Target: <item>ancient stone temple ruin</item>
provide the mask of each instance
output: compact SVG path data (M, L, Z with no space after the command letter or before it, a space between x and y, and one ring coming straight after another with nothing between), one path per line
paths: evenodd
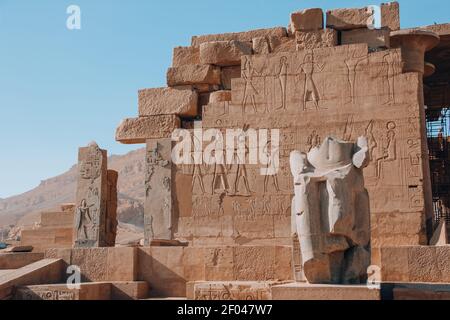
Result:
M328 10L308 9L291 13L289 26L233 33L193 36L191 46L174 48L172 65L167 72L167 87L139 90L138 117L123 120L117 129L116 140L123 144L146 144L145 193L145 244L141 247L113 247L115 212L114 186L118 176L106 172L105 153L93 144L80 150L80 176L75 213L74 247L55 246L23 263L17 262L13 279L3 283L0 275L0 298L15 297L23 298L112 299L162 297L197 299L401 299L450 297L450 248L445 232L449 211L448 154L445 117L449 103L449 84L450 24L400 30L399 4L394 2L381 5L381 26L374 28L374 11L369 8ZM64 284L67 276L60 271L74 265L80 268L84 281L78 291L69 291ZM48 274L48 283L24 277L30 272ZM8 258L0 255L0 265Z

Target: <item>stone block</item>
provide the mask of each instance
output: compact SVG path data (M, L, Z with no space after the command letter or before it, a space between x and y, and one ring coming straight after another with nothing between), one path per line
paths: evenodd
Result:
M442 283L450 281L449 270L450 272L450 245L438 247L430 246L410 246L381 248L381 256L382 278L383 282L404 282L427 283Z
M173 57L172 66L174 67L178 67L186 65L193 65L200 64L200 51L198 47L177 47L173 49Z
M76 204L73 235L75 247L99 247L106 246L106 228L107 210L108 192L107 169L107 151L100 149L96 143L92 142L86 147L79 148L78 157Z
M203 43L200 46L200 60L202 64L208 64L220 66L224 67L227 66L239 66L241 63L241 57L247 55L252 55L252 44L248 42L243 42L232 40L230 41L219 41Z
M414 282L442 282L442 269L439 268L438 264L436 251L436 247L415 246L408 249L408 257L409 277L409 281ZM450 259L447 263L447 265L450 264Z
M124 282L113 281L115 282L111 282L111 300L137 300L144 299L148 297L149 290L149 286L147 282L143 281L132 281L128 282L122 281Z
M61 281L64 270L63 269L63 261L59 259L45 259L41 260L6 274L0 278L0 300L12 297L14 287L30 285L35 285L43 283L53 284Z
M366 286L358 286L350 285L346 286L338 285L315 285L299 283L288 283L290 284L274 285L271 290L273 300L349 300L381 300L380 289L370 289Z
M27 286L18 288L15 294L15 300L31 300L64 301L81 301L104 300L111 300L111 283L82 283L79 289L69 289L66 284L45 285Z
M292 13L290 19L289 31L293 34L297 31L306 31L319 30L324 28L324 15L322 9L318 8L310 8L312 9L307 9L300 11Z
M116 247L112 248L108 248L107 257L107 281L122 281L131 282L137 280L138 257L137 248L131 247Z
M145 193L144 216L144 228L145 244L149 246L152 240L173 240L173 234L174 208L173 194L174 178L175 173L172 161L172 147L173 143L171 138L166 139L148 140L147 143L146 162L145 175Z
M400 30L400 7L398 2L390 2L388 3L382 3L381 6L381 26L384 27L388 27L391 31L395 31Z
M392 248L380 248L380 263L382 280L386 282L409 282L409 268L408 251L408 247L400 247L396 248L392 247Z
M133 118L129 118L122 121L116 131L116 141L126 144L143 144L149 139L170 138L174 130L180 128L181 123L179 117L174 115L160 115L162 116L157 116Z
M0 270L13 269L18 269L30 264L38 261L44 259L44 253L36 253L32 252L30 253L10 253L6 254L4 253L0 253Z
M78 248L72 250L71 257L71 265L78 266L81 272L82 276L82 280L85 282L101 282L108 281L108 252L109 248Z
M267 38L265 37L258 37L253 39L252 40L252 49L254 54L269 54L270 52L270 44Z
M197 115L197 111L198 93L191 89L160 88L154 89L144 89L139 91L139 116L171 115L185 116L188 117Z
M72 228L74 221L74 213L71 209L71 211L61 212L42 212L41 215L41 221L40 226L41 228L52 227Z
M117 231L118 221L117 217L118 197L118 189L117 189L119 174L116 170L107 170L107 203L106 226L106 233L105 246L110 247L114 247L116 242Z
M272 283L268 282L200 282L190 285L189 288L194 291L187 294L188 297L192 297L193 300L218 300L222 301L235 300L248 301L271 300L271 287Z
M341 34L341 44L344 45L348 44L367 43L370 49L386 48L390 48L390 33L389 29L386 28L382 29L358 29L347 31L343 31Z
M235 67L225 67L221 69L221 82L223 89L227 90L231 90L231 80L237 78L241 78L241 68L242 67L239 66Z
M45 227L47 228L32 230L23 230L21 236L21 245L26 246L33 245L33 252L43 252L48 249L53 248L68 248L72 247L73 243L73 227L60 228L58 227Z
M311 31L306 32L302 31L295 32L295 34L297 45L296 50L309 50L318 48L331 47L338 45L338 36L336 30L328 29L323 29L325 30Z
M188 65L177 67L173 67L168 69L167 74L167 83L169 87L179 86L186 85L196 85L200 84L211 85L220 85L220 68L216 66L208 65L196 64L198 65Z
M209 99L209 103L214 103L227 102L231 101L232 90L222 90L220 91L216 91L211 93Z
M345 9L339 9L331 10L327 11L326 16L326 27L338 30L346 30L362 28L366 28L370 25L373 25L374 19L374 15L372 9L368 7L363 8Z
M260 29L243 32L233 33L218 34L197 36L192 37L192 46L198 47L203 43L207 42L218 41L229 41L233 40L245 42L251 42L253 38L262 37L274 37L279 38L287 36L286 28L280 27L274 27L276 28L264 29Z
M13 246L4 250L3 252L8 253L29 253L33 251L33 246Z

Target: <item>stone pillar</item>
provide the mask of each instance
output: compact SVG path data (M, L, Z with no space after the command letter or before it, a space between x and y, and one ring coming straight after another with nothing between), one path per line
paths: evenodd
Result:
M165 139L159 139L147 140L146 165L145 190L144 224L145 236L145 244L148 245L154 240L173 240L173 232L172 228L173 222L173 203L172 192L173 176L174 172L171 157L172 141L169 137Z
M108 190L107 205L107 210L106 233L106 238L107 246L111 247L115 246L116 237L117 233L117 227L118 223L117 218L117 213L118 199L117 192L118 172L113 170L108 170L107 173Z
M107 245L106 238L107 195L108 184L107 181L107 151L100 149L96 143L94 141L86 147L79 148L78 163L78 180L76 196L75 222L74 231L74 247L103 247Z

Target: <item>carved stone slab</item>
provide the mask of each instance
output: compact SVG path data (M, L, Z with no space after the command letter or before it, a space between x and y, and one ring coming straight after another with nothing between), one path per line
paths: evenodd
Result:
M74 233L74 247L102 247L107 245L106 240L107 193L108 184L107 181L107 152L99 148L97 144L93 142L88 146L79 149L78 164L78 180L76 198L75 220Z

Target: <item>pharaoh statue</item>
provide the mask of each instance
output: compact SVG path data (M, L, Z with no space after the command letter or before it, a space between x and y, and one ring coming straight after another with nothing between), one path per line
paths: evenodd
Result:
M367 270L370 264L370 210L368 193L364 186L364 179L362 169L367 166L369 160L367 139L361 136L356 143L345 142L328 136L320 146L312 148L307 154L296 151L291 153L290 162L292 174L294 178L295 194L292 206L293 228L299 239L303 269L304 274L309 283L316 284L357 284L367 281Z

